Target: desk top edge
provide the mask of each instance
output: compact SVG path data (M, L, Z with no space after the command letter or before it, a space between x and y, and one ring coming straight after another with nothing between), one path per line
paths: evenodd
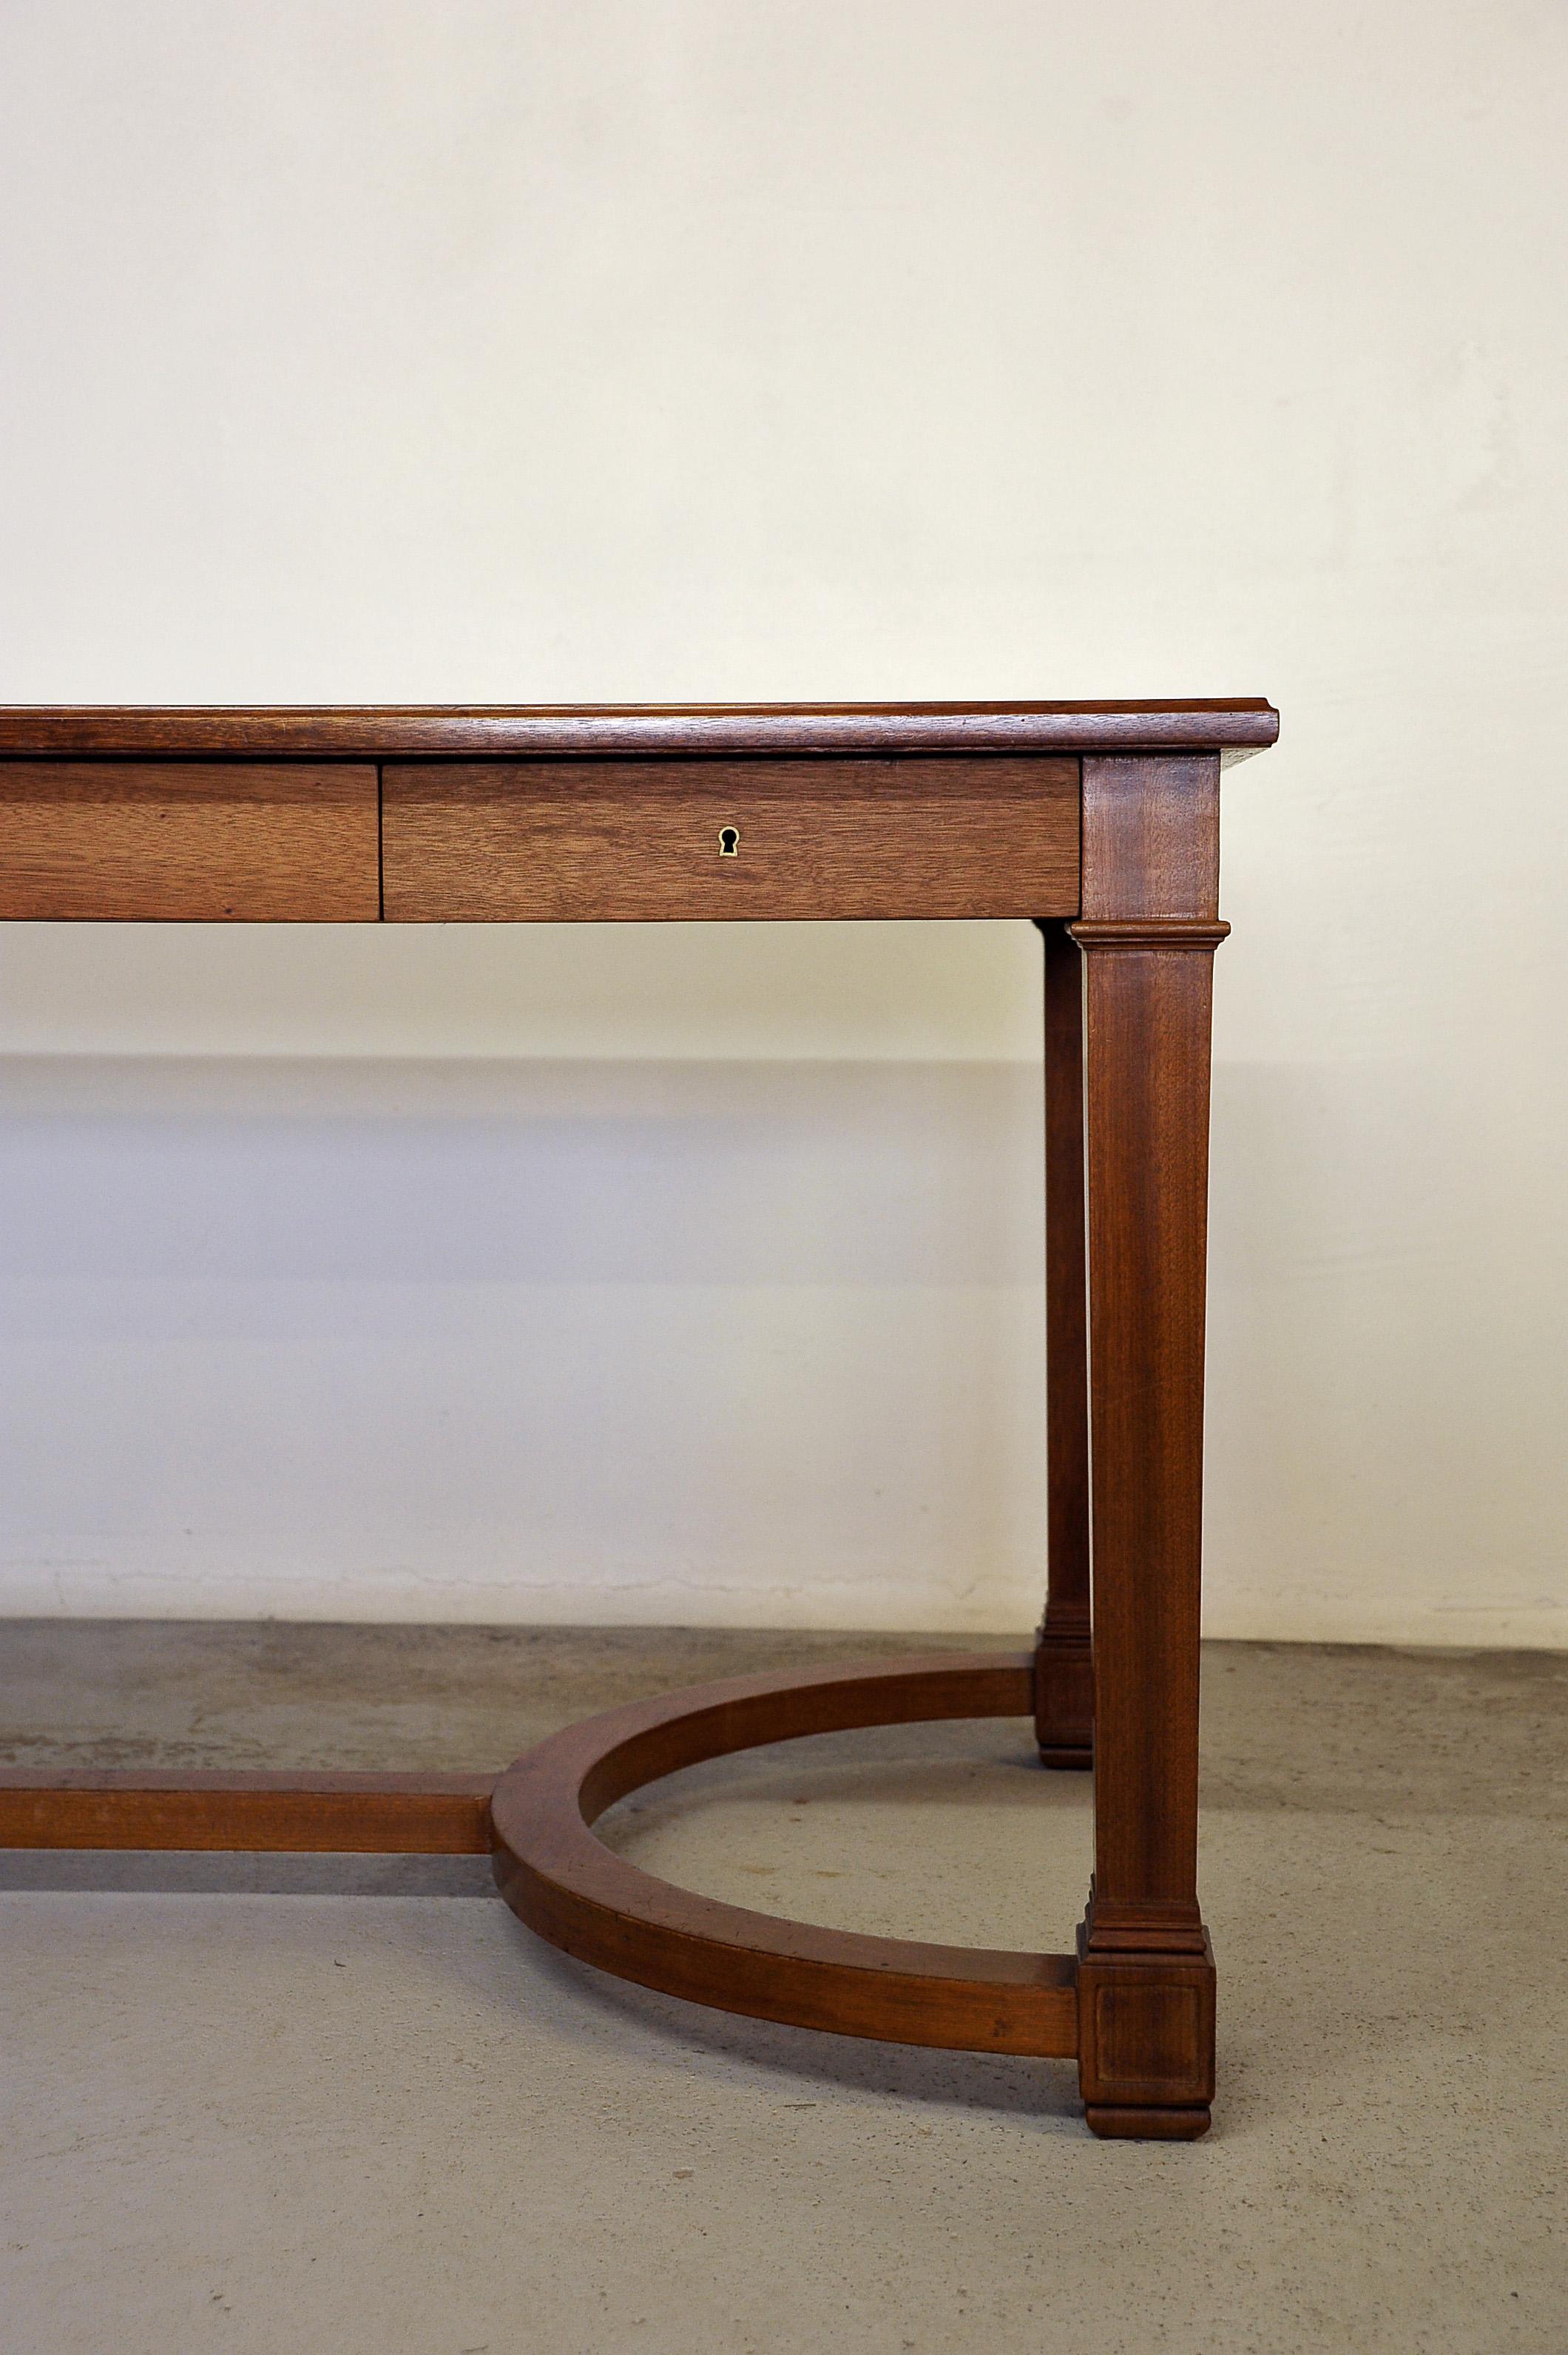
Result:
M0 705L0 759L182 758L361 759L660 754L669 757L754 753L1036 752L1245 751L1264 749L1278 737L1279 714L1262 698L1224 700L816 705L425 707L147 707Z

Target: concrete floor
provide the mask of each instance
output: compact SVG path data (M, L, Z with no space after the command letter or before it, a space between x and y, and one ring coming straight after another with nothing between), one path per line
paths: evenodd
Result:
M612 1982L543 1948L495 1901L471 1861L18 1857L4 1860L3 2344L8 2355L790 2355L805 2350L1265 2355L1370 2350L1439 2355L1568 2349L1563 2130L1568 1657L1216 1646L1207 1659L1203 1893L1221 1966L1220 2094L1212 2137L1190 2147L1095 2143L1078 2123L1071 2067L897 2050L724 2019ZM490 1765L583 1710L699 1676L903 1646L895 1639L731 1634L13 1623L0 1634L0 1754L15 1762ZM755 1906L891 1933L1062 1948L1082 1902L1090 1851L1086 1785L1034 1768L1022 1725L994 1722L825 1739L692 1771L617 1811L614 1842L668 1876Z

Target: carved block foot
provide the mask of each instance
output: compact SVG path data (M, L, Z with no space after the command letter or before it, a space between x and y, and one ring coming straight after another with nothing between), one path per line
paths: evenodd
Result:
M1041 1764L1051 1769L1089 1770L1093 1763L1093 1679L1091 1644L1087 1635L1061 1635L1041 1631L1035 1656L1035 1729Z
M1098 2136L1192 2140L1208 2129L1214 2084L1215 1973L1211 1949L1195 1906L1176 1904L1115 1907L1093 1900L1081 1934L1078 1982L1080 2084L1088 2123Z

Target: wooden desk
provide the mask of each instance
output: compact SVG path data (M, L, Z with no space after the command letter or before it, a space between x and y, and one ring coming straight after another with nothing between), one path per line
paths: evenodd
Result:
M38 921L406 922L968 917L1030 919L1042 932L1047 1148L1049 1593L1037 1646L1012 1658L945 1654L815 1677L747 1678L612 1712L552 1738L495 1777L66 1774L0 1777L0 1842L5 1845L485 1850L508 1903L544 1937L610 1972L737 2011L872 2038L1077 2059L1088 2124L1099 2134L1190 2139L1209 2126L1214 2057L1214 1966L1196 1891L1200 1561L1210 1023L1222 765L1275 741L1278 717L1264 701L683 709L0 710L0 918ZM695 1761L807 1732L937 1718L1031 1713L1045 1765L1094 1770L1096 1870L1075 1957L978 1952L828 1932L695 1897L620 1861L592 1836L592 1822L627 1791Z

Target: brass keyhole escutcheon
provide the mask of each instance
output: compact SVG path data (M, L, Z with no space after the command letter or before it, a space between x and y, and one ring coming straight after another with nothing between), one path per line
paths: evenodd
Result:
M733 826L725 826L720 829L719 838L720 855L725 857L738 856L739 829Z

